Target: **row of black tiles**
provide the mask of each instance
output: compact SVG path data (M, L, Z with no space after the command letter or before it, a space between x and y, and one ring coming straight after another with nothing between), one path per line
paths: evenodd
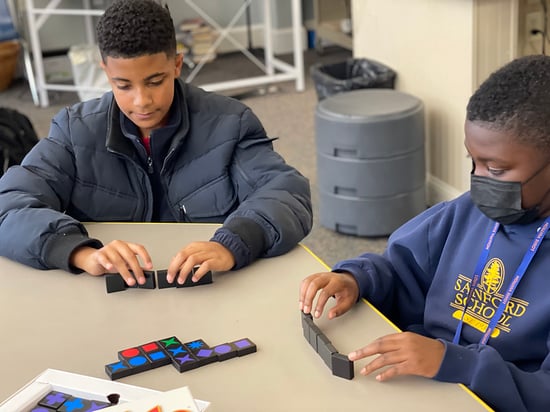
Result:
M320 356L324 362L331 370L333 375L341 377L350 380L354 378L354 366L353 361L350 361L347 356L339 353L325 334L314 324L312 315L301 312L303 333L305 338Z
M189 273L184 283L180 284L174 281L170 284L167 280L167 270L157 270L155 276L155 271L143 271L146 280L144 284L140 285L136 282L134 286L128 286L123 278L120 274L109 274L105 275L107 293L123 291L129 288L150 289L154 289L158 287L159 289L172 288L185 288L208 284L213 282L211 270L209 271L196 282L191 281L195 270L194 268L191 273Z

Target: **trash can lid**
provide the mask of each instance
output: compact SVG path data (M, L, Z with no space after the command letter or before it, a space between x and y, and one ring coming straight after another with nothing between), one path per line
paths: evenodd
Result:
M319 102L317 106L317 114L318 116L349 121L376 121L407 117L413 115L417 112L422 110L423 104L421 100L416 97L409 94L391 89L376 89L363 89L340 93L329 97Z

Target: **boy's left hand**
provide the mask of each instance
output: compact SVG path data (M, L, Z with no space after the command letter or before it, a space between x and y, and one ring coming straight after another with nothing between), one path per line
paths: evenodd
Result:
M187 276L195 266L199 266L195 271L192 280L196 282L209 271L227 271L232 269L236 263L232 253L219 243L208 241L197 241L189 244L180 250L172 259L168 268L167 281L171 284L175 279L179 284L183 284L186 280Z
M381 368L388 367L376 376L376 380L385 381L400 375L414 375L432 378L437 374L443 359L445 350L444 344L436 339L428 338L418 334L410 332L404 332L402 333L390 334L377 339L368 345L349 354L348 358L353 361L374 355L379 355L365 366L360 372L362 375L368 375Z

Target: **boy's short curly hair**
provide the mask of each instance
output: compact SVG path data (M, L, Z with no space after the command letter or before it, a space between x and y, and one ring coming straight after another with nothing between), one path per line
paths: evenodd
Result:
M484 127L494 130L511 132L517 141L550 152L550 57L543 55L533 55L515 59L490 75L472 96L467 106L467 121L482 122Z
M169 57L175 56L176 50L175 28L168 9L153 0L115 0L112 5L107 8L99 20L96 30L99 49L104 62L107 57L122 58L131 58L164 52Z

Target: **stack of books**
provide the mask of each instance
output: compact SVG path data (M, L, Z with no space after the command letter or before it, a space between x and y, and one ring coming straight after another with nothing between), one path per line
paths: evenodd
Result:
M183 48L188 51L188 55L194 63L205 62L210 62L216 58L216 50L212 47L218 36L217 32L201 18L193 18L191 19L185 19L179 24L177 38L178 42L182 44Z

